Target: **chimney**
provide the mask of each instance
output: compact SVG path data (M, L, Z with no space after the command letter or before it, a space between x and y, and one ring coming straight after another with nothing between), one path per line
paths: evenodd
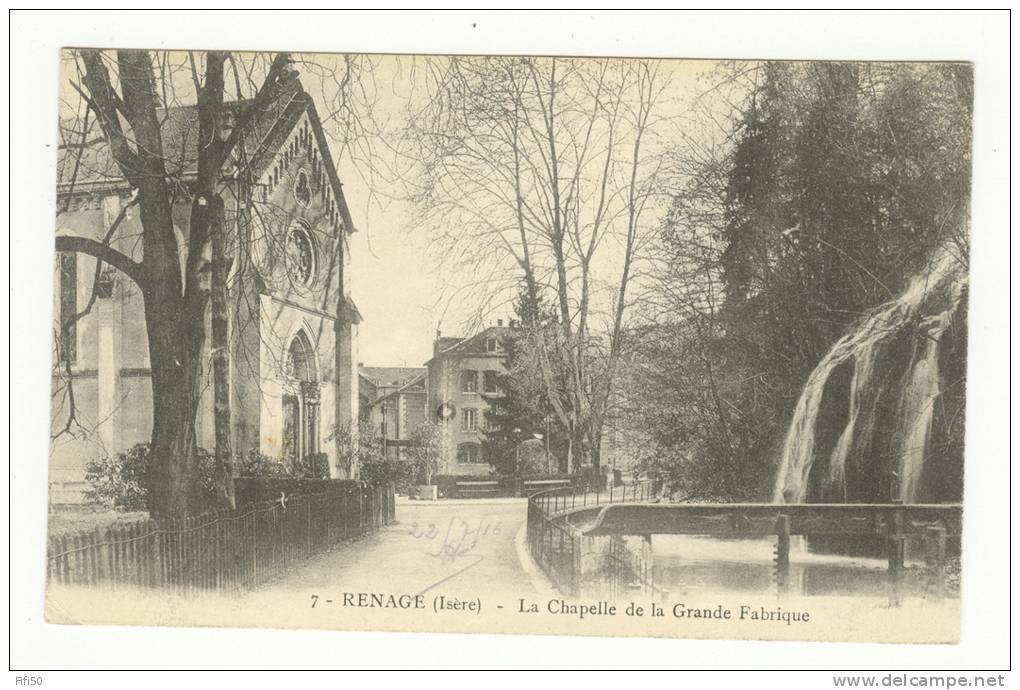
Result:
M441 331L438 327L436 330L436 336L434 342L433 353L433 357L438 356L440 349L439 343L441 336Z

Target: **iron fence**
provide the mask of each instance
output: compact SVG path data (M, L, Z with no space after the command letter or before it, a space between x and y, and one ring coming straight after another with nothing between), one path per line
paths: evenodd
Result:
M629 549L620 538L585 536L571 518L589 516L588 510L613 503L647 502L654 498L654 489L651 481L632 485L567 487L537 493L529 498L527 521L527 543L532 558L560 591L569 596L599 595L616 599L624 594L639 591L646 595L661 596L661 591L655 581L655 570L644 556Z
M186 518L159 517L75 534L50 537L48 545L47 573L52 582L73 585L158 588L180 593L252 589L271 580L292 567L343 542L395 522L394 488L391 484L371 486L352 484L333 490L260 502L232 510L217 510Z

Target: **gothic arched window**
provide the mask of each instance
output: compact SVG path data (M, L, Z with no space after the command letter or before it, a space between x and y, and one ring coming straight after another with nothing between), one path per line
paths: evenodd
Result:
M286 355L286 374L291 392L284 395L282 401L283 409L282 457L293 462L307 457L320 451L319 388L313 348L304 331L299 331L291 342Z

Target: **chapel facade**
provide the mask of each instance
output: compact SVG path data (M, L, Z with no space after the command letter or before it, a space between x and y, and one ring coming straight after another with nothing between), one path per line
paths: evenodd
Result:
M229 322L231 427L235 453L244 454L252 450L289 462L322 452L328 457L331 476L347 478L358 470L338 467L330 432L339 425L358 425L357 332L361 317L351 297L350 237L355 230L312 98L296 83L248 122L236 155L224 164L222 179L229 272L227 279ZM82 500L85 466L90 459L113 455L149 440L152 426L152 396L143 298L131 279L106 265L97 272L95 259L82 253L58 253L55 260L53 405L50 474L52 502L71 503ZM118 225L110 240L113 247L134 259L141 260L141 225L129 186L117 170L98 128L80 147L61 147L58 165L56 232L104 240L114 223ZM196 108L183 106L161 110L162 136L170 171L181 184L181 194L171 206L182 268L187 257L191 201L186 184L192 179L198 129ZM212 360L207 311L205 381L196 426L198 446L210 450L214 447ZM225 104L229 124L244 102Z

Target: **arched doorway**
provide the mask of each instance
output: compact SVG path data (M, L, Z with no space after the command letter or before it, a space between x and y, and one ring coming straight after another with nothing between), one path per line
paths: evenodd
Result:
M286 385L282 401L283 407L283 428L281 454L283 459L293 461L301 460L310 455L320 452L319 441L319 386L314 351L308 338L302 329L292 340L286 355Z

